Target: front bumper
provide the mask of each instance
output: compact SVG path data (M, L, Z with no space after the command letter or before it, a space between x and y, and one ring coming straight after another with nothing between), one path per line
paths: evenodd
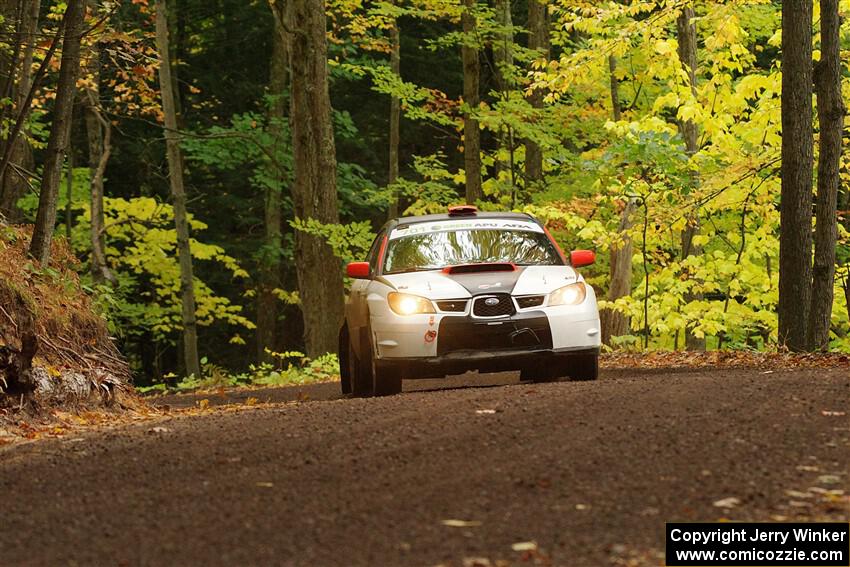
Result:
M429 364L440 364L441 359L451 362L458 358L474 358L478 369L487 358L520 358L524 356L571 351L598 351L600 344L600 324L595 298L590 297L583 304L576 306L539 307L520 311L510 317L492 318L479 318L464 314L449 314L443 313L402 316L397 315L388 308L385 300L370 301L372 339L377 360L412 359Z
M386 358L379 361L381 367L399 372L404 378L420 379L435 378L458 374L473 370L481 372L502 372L520 370L533 364L539 367L549 368L555 365L561 366L562 357L585 355L599 355L600 347L579 347L577 348L530 350L467 351L457 351L443 356L406 358Z

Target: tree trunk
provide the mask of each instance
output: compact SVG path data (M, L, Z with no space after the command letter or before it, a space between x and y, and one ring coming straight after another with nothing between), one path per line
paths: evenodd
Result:
M32 71L34 50L36 46L40 6L40 0L25 0L22 17L20 39L22 43L22 56L20 68L20 76L14 91L15 109L22 110L33 81L33 75ZM24 193L27 187L27 182L20 173L6 170L3 175L0 187L0 216L4 217L11 222L19 222L21 218L21 212L17 206L17 202ZM7 143L12 143L10 163L21 166L26 170L34 170L32 149L27 140L17 135L12 141L7 140Z
M59 186L61 179L62 168L69 137L72 119L73 102L76 90L76 83L80 65L80 45L84 27L85 6L83 0L69 0L63 17L64 23L63 48L52 124L44 164L37 216L30 248L28 253L45 267L49 263L52 239L56 221Z
M0 16L2 20L0 30L4 37L9 38L5 43L4 49L0 51L0 98L14 100L18 66L23 43L23 10L22 3L18 0L0 0ZM0 121L6 122L8 106L4 105L0 110Z
M66 194L65 221L65 232L68 242L71 242L73 226L72 210L73 206L73 172L75 164L73 151L73 147L69 145L67 156L66 183Z
M513 77L511 69L513 65L513 39L511 5L510 0L494 0L496 30L492 43L493 63L496 85L501 97L505 98L513 86ZM509 126L504 125L499 129L498 140L498 149L496 153L493 168L493 177L498 179L506 165L502 157L502 152L507 149L508 157L508 167L510 168L512 201L515 201L515 188L513 183L515 176L512 160L514 147L512 143L513 133Z
M697 65L696 42L696 30L694 22L694 11L692 7L688 6L683 8L677 20L678 56L688 75L689 84L692 94L696 96L696 71ZM690 120L680 122L680 130L685 143L686 151L690 156L698 151L698 130L696 124Z
M337 170L328 83L326 23L324 0L287 0L285 8L291 83L290 120L293 139L293 156L295 177L292 192L295 217L305 221L312 218L324 224L339 223L336 177ZM295 259L304 324L307 355L313 357L338 350L338 331L342 323L344 293L340 260L334 256L332 249L323 238L296 230Z
M186 197L183 180L183 164L178 131L171 70L166 0L156 0L156 42L160 61L159 70L159 78L165 127L165 134L170 185L172 196L180 271L180 288L182 301L183 349L186 375L200 377L201 373L198 350L196 312L193 279L193 270L190 246L190 233L187 216Z
M820 0L821 58L814 71L814 84L817 97L817 108L819 128L819 150L816 206L816 227L814 237L814 263L812 272L813 282L811 294L811 306L808 323L808 345L811 350L828 350L830 323L833 304L837 232L837 197L840 184L840 166L844 112L841 89L840 28L838 0Z
M7 136L0 163L0 180L4 177L10 163L15 163L13 159L18 142L18 138L30 113L31 105L36 91L45 75L64 33L66 21L63 17L37 70L28 82L30 88L26 91L21 90L21 100L17 107L14 122ZM10 189L8 184L0 183L0 212L5 211L12 215L17 212L17 203L18 195L14 194L14 188ZM26 165L32 163L32 151L28 145L24 145L22 162ZM29 183L17 169L13 168L19 180L24 183ZM26 168L32 170L31 166Z
M528 48L537 52L546 59L550 59L549 21L548 8L545 0L528 0ZM527 140L525 144L525 169L526 187L541 183L544 177L542 148L535 141ZM536 109L542 109L544 93L540 89L536 89L529 95L528 100L532 107Z
M398 97L392 96L391 98L389 128L389 152L388 185L391 185L397 181L399 172L400 119L400 101ZM396 77L400 77L400 32L397 19L393 18L389 33L391 46L390 61L391 71ZM392 219L399 215L399 196L394 190L391 200L388 217Z
M480 65L478 49L476 10L476 0L463 0L464 8L462 15L463 41L462 50L463 74L464 80L463 91L464 101L468 108L464 114L464 144L465 184L465 195L467 204L473 204L483 198L480 152L480 132L478 120L473 118L472 113L478 109L480 102L479 86L480 78Z
M510 0L494 0L496 16L496 23L499 29L496 34L493 46L493 56L495 67L497 85L500 92L504 93L511 89L511 68L514 62L513 53L513 41L511 5Z
M625 205L621 215L618 231L619 241L611 246L610 255L610 285L606 299L611 302L631 294L633 244L628 232L633 223L632 217L637 207L637 202L631 198ZM628 316L621 312L608 309L601 311L602 339L604 344L611 346L611 338L630 334L630 321Z
M697 64L696 41L696 28L694 22L694 9L690 6L685 6L677 19L678 56L687 73L691 91L696 96L696 74ZM682 260L689 256L701 254L700 248L692 243L699 230L699 218L698 211L690 211L688 215L688 222L681 236L682 246ZM687 155L691 158L698 150L698 129L696 124L690 120L679 122L680 131L684 141ZM685 330L686 349L690 350L705 350L705 340L695 337L689 328ZM691 183L695 189L699 183L699 177L694 171L691 175ZM700 298L699 294L688 293L685 297L685 301L689 302Z
M611 302L631 294L633 244L628 232L632 225L632 216L637 206L635 199L631 199L625 203L618 228L618 242L612 245L610 251L610 284L606 299ZM602 343L611 346L611 338L628 334L630 330L630 322L628 316L621 312L610 309L605 309L600 313L602 329ZM609 69L610 92L613 118L619 122L621 115L618 82L616 76L616 59L613 55L608 57Z
M100 106L99 90L100 78L100 49L96 42L91 47L86 71L90 80L84 91L85 118L89 152L91 221L90 225L91 263L92 276L96 283L115 282L115 278L108 266L105 250L104 207L104 179L106 167L111 154L111 124L103 115ZM99 10L99 0L89 0L88 5L96 15Z
M272 357L266 350L274 351L276 347L276 332L279 309L279 301L274 290L281 288L282 211L281 190L286 181L284 172L278 168L278 186L266 188L264 213L265 227L264 250L260 258L259 290L257 296L257 337L258 361L271 363ZM275 16L272 43L272 53L270 65L269 93L272 97L269 109L270 129L274 142L274 154L279 155L286 146L282 124L286 117L286 102L285 95L288 82L288 61L284 33L280 20ZM282 9L283 0L277 0L280 9Z
M813 156L812 95L812 2L804 0L784 0L782 4L782 87L781 107L782 137L779 274L778 329L779 343L794 351L804 351L807 345L806 338L811 300L812 270L812 178Z
M608 56L609 72L610 94L612 108L612 113L614 121L620 121L622 112L619 97L619 82L616 75L617 63L616 57L613 55Z

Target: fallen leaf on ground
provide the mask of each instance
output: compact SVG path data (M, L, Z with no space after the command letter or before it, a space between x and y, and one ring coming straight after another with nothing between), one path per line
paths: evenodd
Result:
M713 502L713 506L721 508L733 508L737 506L741 503L739 499L735 497L730 497L722 499Z
M793 490L785 490L785 494L793 498L804 499L812 497L812 494L808 492L804 492Z
M837 475L822 475L817 478L817 482L824 484L837 484L841 482L841 478Z
M536 542L532 541L528 541L524 542L518 542L511 545L512 550L517 552L528 551L536 550L538 546Z
M256 486L260 487L264 487L269 488L274 486L275 485L271 482L258 482L257 481Z
M442 520L442 524L449 527L476 527L481 525L481 521L450 519L445 519L447 520Z

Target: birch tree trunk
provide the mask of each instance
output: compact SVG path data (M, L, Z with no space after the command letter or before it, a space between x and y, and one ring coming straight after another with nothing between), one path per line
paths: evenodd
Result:
M844 108L841 89L840 27L838 0L820 0L821 58L814 70L814 84L817 97L817 111L819 127L819 149L816 208L816 227L814 237L814 263L812 272L813 282L811 294L811 306L808 323L808 345L810 350L827 350L829 342L830 324L833 304L837 232L837 199L840 182L840 164L842 149L842 134L844 122Z
M462 52L463 74L464 80L463 91L464 101L468 108L464 115L464 138L465 192L466 202L470 205L483 198L480 151L480 131L478 121L471 115L480 105L480 66L477 35L476 0L463 0L464 9L462 15L463 41Z
M69 0L64 16L63 48L52 124L45 159L36 221L29 250L29 254L45 267L49 262L52 240L56 222L59 187L64 160L71 128L73 104L80 65L80 46L84 25L85 6L83 0Z
M812 2L808 0L784 0L782 4L782 90L781 105L782 141L779 272L778 331L779 343L794 351L804 351L808 345L806 339L811 299L812 273L812 178L813 156L812 95Z
M156 0L156 42L160 61L159 70L159 78L165 127L165 134L170 185L172 196L180 272L180 286L182 305L182 347L187 376L201 377L201 373L198 349L196 311L193 278L193 270L190 246L190 231L187 218L186 197L183 178L183 161L179 141L177 120L172 82L166 0Z
M292 135L295 179L292 188L293 203L296 218L304 220L313 219L325 224L338 223L337 169L328 82L326 21L324 0L287 0L285 8L285 26L291 73L290 120ZM323 237L296 231L295 259L305 330L305 343L308 356L313 357L337 350L339 330L342 322L344 294L341 263Z

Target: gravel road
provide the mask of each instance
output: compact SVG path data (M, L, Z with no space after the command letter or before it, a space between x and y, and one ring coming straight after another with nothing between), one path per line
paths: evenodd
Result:
M850 490L850 374L847 370L760 371L756 370L666 371L606 371L598 382L566 382L536 385L520 384L512 374L406 384L403 395L378 399L342 399L332 384L227 395L210 403L235 403L249 396L278 403L240 412L213 411L0 449L0 565L290 565L319 566L552 565L561 566L660 565L665 521L765 520L801 517L849 520L848 500L835 491L827 503L823 491ZM161 398L158 404L192 405L196 397Z

